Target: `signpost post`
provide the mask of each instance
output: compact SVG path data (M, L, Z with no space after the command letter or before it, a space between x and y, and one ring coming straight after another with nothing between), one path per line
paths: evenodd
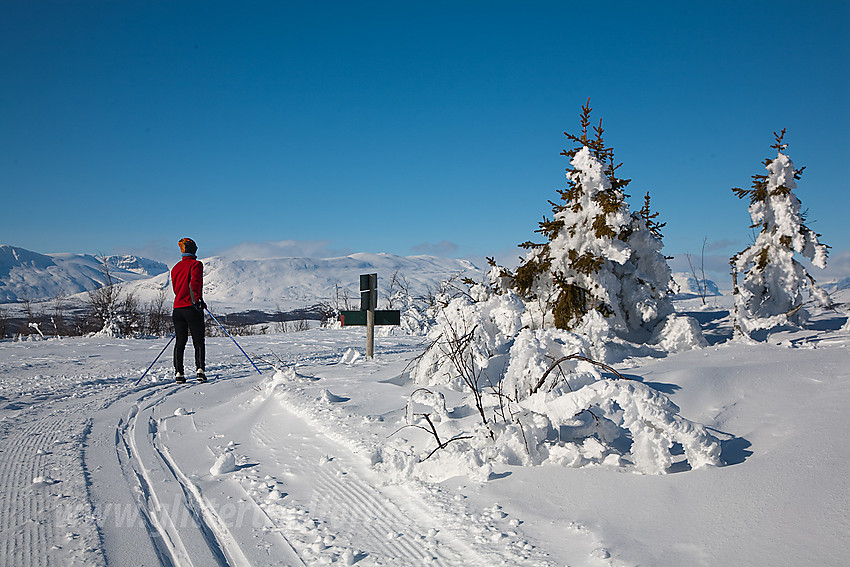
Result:
M361 306L360 311L340 311L342 326L367 326L367 358L374 358L374 325L400 325L400 310L377 310L377 274L365 274L360 276Z

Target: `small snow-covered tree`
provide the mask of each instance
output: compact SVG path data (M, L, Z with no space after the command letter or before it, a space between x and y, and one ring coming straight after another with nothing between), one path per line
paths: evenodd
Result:
M88 291L87 295L88 319L88 325L93 327L93 331L109 336L122 336L119 321L120 316L121 292L118 283L113 276L110 265L102 255L98 257L101 264L101 270L104 280L102 286Z
M760 229L754 243L731 259L735 303L733 315L736 333L749 335L754 331L790 324L799 326L807 320L808 314L804 306L804 289L808 291L815 303L821 306L829 306L829 297L816 283L814 279L794 256L798 254L810 259L815 267L825 268L829 246L819 243L819 235L806 226L800 202L793 192L804 168L796 169L790 158L784 152L787 146L783 141L785 133L784 129L778 134L774 132L777 157L764 159L767 175L754 175L751 189L732 188L733 192L740 198L750 198L749 212L753 223L751 227Z
M501 270L495 266L488 275L488 282L472 285L467 293L440 297L437 319L429 334L430 347L413 363L410 372L414 382L427 388L418 388L411 395L408 411L415 404L428 406L432 409L406 413L405 427L418 427L432 434L438 448L428 447L429 473L439 475L441 455L453 460L464 451L471 466L486 468L486 461L517 465L558 464L577 467L605 465L647 474L666 474L676 459L676 445L683 449L690 468L721 464L719 441L703 426L679 415L680 409L665 396L648 385L626 378L610 366L592 359L592 340L579 334L558 328L533 329L524 324L527 306L512 290L503 288ZM450 415L438 393L441 386L469 393Z
M661 251L662 245L659 229L663 226L654 220L658 213L650 213L648 194L641 212L631 213L623 191L630 181L617 176L612 149L605 145L601 120L594 128L595 138L588 136L591 109L588 102L582 108L580 136L564 133L576 146L561 153L571 160L566 176L569 187L559 191L560 202L551 202L554 217L540 221L538 232L548 239L543 243L526 242L520 246L530 250L513 277L514 289L538 312L540 327L554 326L563 329L575 329L589 312L596 312L607 318L614 331L624 338L641 342L647 340L655 326L674 309L667 293L672 274Z

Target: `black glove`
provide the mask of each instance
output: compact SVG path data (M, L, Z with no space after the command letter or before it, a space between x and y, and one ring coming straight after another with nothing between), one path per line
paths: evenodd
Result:
M206 303L202 300L200 300L192 306L200 312L203 312L206 307Z

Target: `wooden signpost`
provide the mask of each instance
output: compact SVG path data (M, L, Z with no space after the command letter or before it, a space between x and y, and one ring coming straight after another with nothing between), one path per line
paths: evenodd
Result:
M361 306L360 311L340 311L342 326L367 326L367 358L374 358L374 325L400 325L400 310L377 310L377 274L365 274L360 276Z

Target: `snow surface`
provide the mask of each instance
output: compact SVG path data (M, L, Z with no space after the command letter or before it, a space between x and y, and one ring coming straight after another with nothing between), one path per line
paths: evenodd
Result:
M466 395L446 386L430 386L426 395L408 378L408 363L425 349L419 336L378 337L374 361L361 356L365 339L363 329L330 329L240 338L246 351L274 361L280 368L263 365L260 377L228 338L208 338L208 384L174 385L166 354L139 385L134 384L163 346L165 339L75 338L0 342L0 565L424 565L846 565L850 560L850 447L846 415L850 402L850 334L845 315L819 311L805 330L777 333L765 343L732 342L727 309L717 305L688 313L702 321L710 345L658 358L632 358L616 366L643 391L663 393L680 408L683 417L707 428L720 442L723 465L692 469L675 463L667 475L633 474L617 463L538 465L471 462L462 452L438 451L432 459L422 460L435 446L433 435L407 425L408 412L430 408L444 440L464 427L469 407ZM678 302L679 310L700 302Z

